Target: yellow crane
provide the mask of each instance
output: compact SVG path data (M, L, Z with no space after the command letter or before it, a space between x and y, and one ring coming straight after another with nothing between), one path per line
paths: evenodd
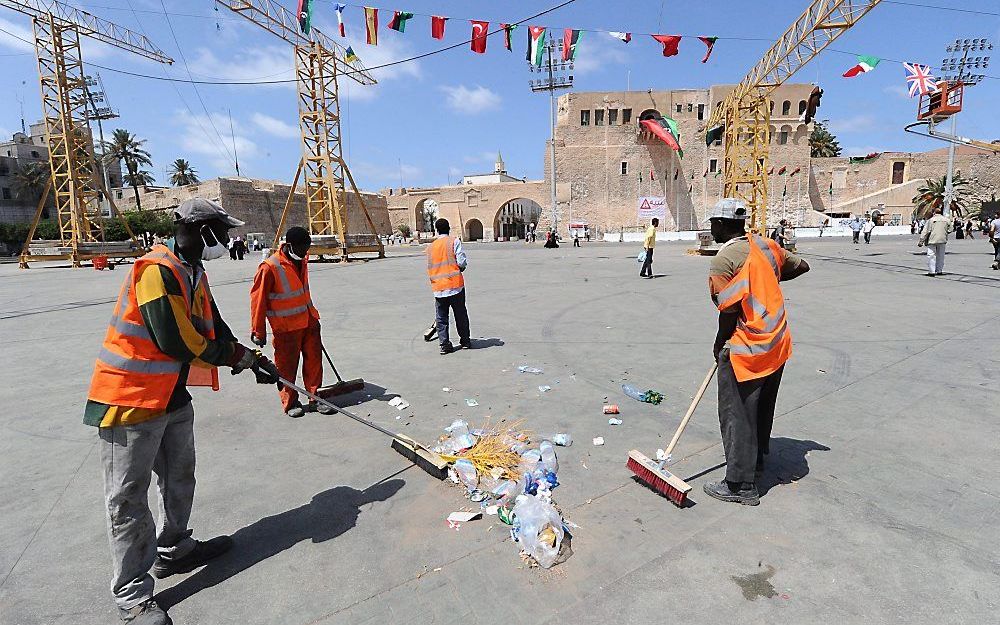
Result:
M301 32L296 15L274 0L215 0L220 4L294 46L295 65L302 153L275 237L272 249L276 250L291 209L299 178L303 177L309 227L314 242L310 252L316 255L336 255L347 261L350 253L377 252L380 258L384 257L384 249L363 198L343 157L338 77L344 76L362 85L372 85L377 82L360 63L349 64L345 61L346 49L314 27L308 34ZM348 183L370 229L370 234L348 233L348 215L345 193Z
M767 229L768 166L770 110L769 97L777 88L874 8L882 0L813 0L809 7L802 13L723 101L716 106L706 125L706 141L710 144L724 131L724 197L743 199L751 213L751 229L761 233Z
M125 221L99 175L93 148L93 138L87 114L86 78L81 51L81 37L87 37L162 63L171 64L172 60L144 36L89 13L54 0L0 0L0 6L19 12L32 18L35 48L37 57L43 116L46 129L51 176L40 200L20 257L20 266L28 269L28 262L34 260L69 259L76 268L82 261L100 256L112 249L115 257L135 257L145 252L125 222L125 229L133 241L129 249L117 249L101 243L102 236L98 220L101 216L100 199L102 195L107 199L114 214ZM54 199L60 239L51 243L61 249L57 254L31 255L30 245L50 192Z

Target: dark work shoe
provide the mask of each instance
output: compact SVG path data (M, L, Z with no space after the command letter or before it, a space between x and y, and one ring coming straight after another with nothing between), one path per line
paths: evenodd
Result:
M704 492L710 496L721 501L737 503L754 506L759 505L760 501L758 492L755 485L751 484L743 484L739 490L735 492L731 490L728 482L724 480L719 480L721 481L706 483L703 488Z
M424 332L423 337L426 342L429 342L433 340L437 334L437 330L436 326L432 326Z
M135 625L172 625L172 621L165 611L160 608L154 599L149 599L135 606L128 610L119 609L119 615L123 622Z
M460 346L463 348L467 349L471 349L471 341L470 337L465 339L461 339L460 342Z
M168 560L158 556L155 560L152 569L152 574L160 580L175 574L186 573L202 566L211 560L227 552L234 545L231 537L224 535L205 541L197 541L193 550L182 558Z
M456 351L454 346L450 343L445 343L440 346L440 354L445 355L450 354Z

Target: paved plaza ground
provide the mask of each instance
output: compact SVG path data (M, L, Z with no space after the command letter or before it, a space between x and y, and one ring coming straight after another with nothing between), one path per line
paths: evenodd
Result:
M637 245L596 243L550 250L518 244L469 244L468 299L476 348L442 357L420 337L434 316L421 247L390 247L386 260L311 268L313 297L322 314L324 337L345 377L365 377L368 391L349 398L361 415L430 442L454 419L521 419L536 433L570 432L576 442L559 451L560 483L553 498L576 525L572 558L550 570L526 569L496 516L448 529L444 517L468 504L459 488L433 479L390 450L386 438L341 416L283 417L275 390L224 373L222 392L195 391L198 484L192 523L197 538L230 532L237 543L232 552L194 573L157 582L158 597L178 625L405 623L506 624L574 623L801 624L995 623L1000 605L1000 454L1000 273L989 270L988 244L981 239L949 243L945 277L929 278L912 237L877 238L867 247L840 240L803 240L800 247L814 271L784 286L796 350L784 377L759 508L716 502L701 492L702 483L723 475L714 383L676 451L674 471L692 483L694 505L682 510L632 480L624 460L632 447L651 455L665 444L710 364L716 317L707 294L707 259L684 254L688 244L658 245L653 280L638 279ZM0 270L0 334L4 361L0 422L0 625L114 624L97 431L80 423L92 366L125 271L1 265ZM230 326L248 340L248 289L256 262L220 259L208 266L215 296ZM625 381L666 394L659 407L633 402L619 391ZM623 426L609 426L600 409L605 398L621 406ZM412 405L401 414L386 401L396 393ZM522 363L544 368L542 376L517 373Z

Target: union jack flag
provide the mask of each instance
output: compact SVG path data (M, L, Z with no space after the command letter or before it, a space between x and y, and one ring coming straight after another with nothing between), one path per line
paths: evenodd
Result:
M930 67L921 65L916 63L911 64L907 63L903 63L904 68L907 73L906 79L909 84L909 96L913 97L919 93L921 95L926 95L938 90L936 82L931 74Z

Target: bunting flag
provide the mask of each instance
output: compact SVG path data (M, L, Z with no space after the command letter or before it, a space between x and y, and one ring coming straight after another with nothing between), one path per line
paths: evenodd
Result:
M906 79L909 84L909 95L911 98L918 94L922 95L926 95L937 90L937 85L932 75L930 67L921 65L916 63L903 63L904 70L908 73Z
M312 16L313 0L298 0L297 12L297 16L300 29L304 34L309 35L311 28L311 20Z
M340 37L346 37L345 26L343 19L343 12L347 5L338 3L334 5L334 8L336 15L338 23L338 29Z
M432 16L431 21L431 34L432 38L440 40L444 38L445 32L445 28L448 18L441 16Z
M562 58L563 61L568 61L575 60L578 45L583 31L566 28L564 31Z
M543 61L546 30L544 27L529 26L527 33L528 40L526 60L537 67L541 67Z
M472 27L472 31L471 48L473 52L481 54L486 52L489 22L474 20L470 20Z
M778 175L784 175L786 171L787 168L784 166L782 166L777 172Z
M683 158L683 151L679 145L680 136L676 122L672 119L668 117L662 117L658 119L651 119L641 120L640 124L659 138L676 152Z
M877 57L864 55L859 55L857 58L858 63L853 67L847 70L843 75L843 77L848 78L872 71L879 63L881 59Z
M511 24L501 23L501 27L504 32L504 41L505 49L512 52L512 35L513 31L517 28L517 24Z
M359 57L357 56L352 47L348 46L345 55L345 61L352 64L356 62L360 61Z
M663 56L668 57L677 55L679 51L679 44L681 40L681 36L667 35L659 35L655 34L651 35L653 39L659 42L663 45Z
M707 47L705 55L701 61L703 63L707 63L712 53L714 46L718 39L718 37L705 37L699 36L698 39L704 43Z
M801 169L800 167L796 167L796 169L791 172L790 171L789 177L792 177L799 173L800 173Z
M378 32L378 8L364 7L366 22L366 43L369 45L377 45Z
M631 40L631 32L624 32L610 31L609 35L618 39L624 43L628 44Z
M388 25L388 28L400 32L404 32L405 30L406 22L414 16L413 13L398 11L397 9L394 13L392 18Z

